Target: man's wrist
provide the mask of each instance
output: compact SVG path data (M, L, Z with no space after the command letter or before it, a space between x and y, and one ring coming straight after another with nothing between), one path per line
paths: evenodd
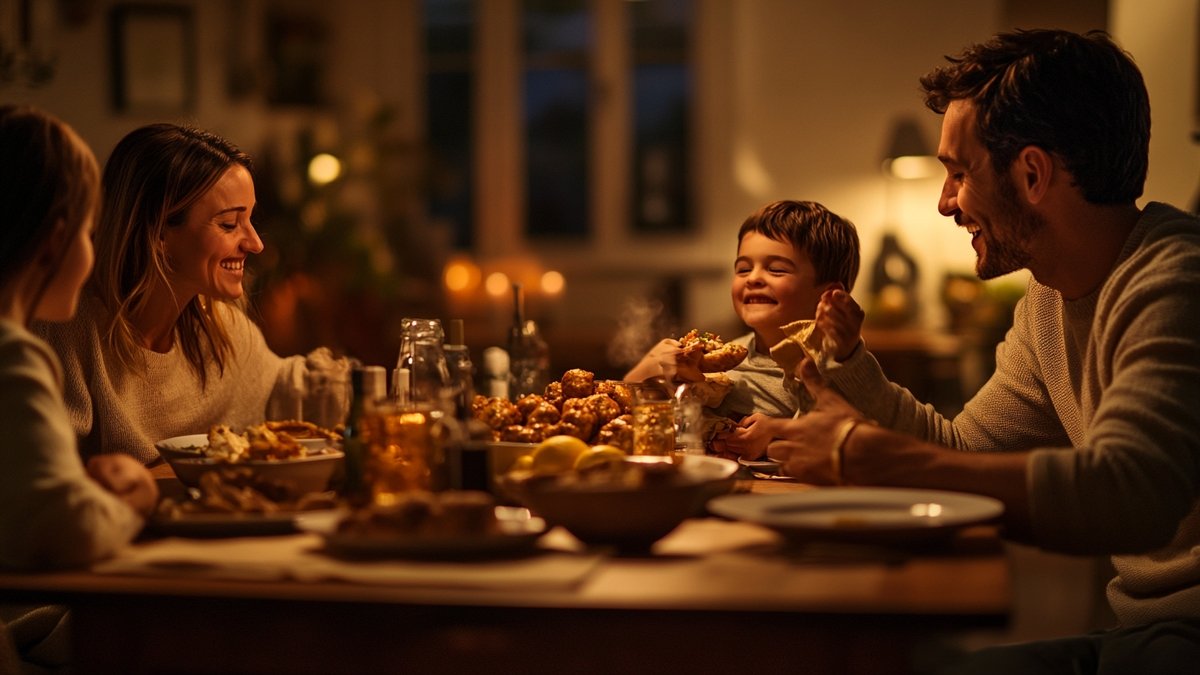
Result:
M853 417L844 419L836 428L834 434L834 441L830 453L831 471L835 485L846 485L846 458L845 449L851 434L861 425L875 425L873 421L864 418Z

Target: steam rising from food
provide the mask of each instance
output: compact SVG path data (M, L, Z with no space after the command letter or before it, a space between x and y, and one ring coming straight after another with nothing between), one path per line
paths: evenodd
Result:
M644 354L664 336L678 334L672 317L665 315L663 302L657 300L636 296L627 299L618 318L618 327L607 349L608 362L619 367L630 367L639 361Z

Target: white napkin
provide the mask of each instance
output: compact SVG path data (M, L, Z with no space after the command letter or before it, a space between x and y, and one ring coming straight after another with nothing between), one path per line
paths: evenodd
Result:
M569 589L581 583L596 566L602 556L549 551L541 552L523 558L458 562L391 560L344 560L321 554L322 540L319 534L308 533L279 537L216 539L193 539L169 538L127 547L114 558L95 565L93 571L104 574L156 576L182 576L221 579L262 581L285 580L308 581L332 580L366 584L496 590L545 589Z

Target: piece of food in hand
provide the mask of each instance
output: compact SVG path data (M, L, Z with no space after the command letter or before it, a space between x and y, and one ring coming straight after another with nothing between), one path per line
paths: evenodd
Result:
M733 386L733 382L730 377L722 373L707 374L703 382L688 383L685 392L703 406L712 408L720 405Z
M771 348L770 353L773 359L783 368L784 372L790 375L794 374L796 367L807 354L823 369L832 361L832 356L828 354L823 345L824 335L814 320L800 320L781 327L786 337Z
M702 352L699 367L701 372L710 373L726 371L732 369L744 360L748 354L747 347L734 343L727 343L721 340L720 336L710 332L703 332L693 329L680 339L681 349L686 353Z

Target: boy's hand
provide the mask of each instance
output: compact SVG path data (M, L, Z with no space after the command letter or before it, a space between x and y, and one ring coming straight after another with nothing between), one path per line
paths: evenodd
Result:
M837 362L842 362L849 358L858 346L865 313L848 292L839 287L829 289L823 293L817 306L815 316L816 323L824 334L824 341L827 351Z
M766 454L768 444L773 440L777 419L760 413L754 413L742 419L737 428L722 435L722 449L726 456L733 458L742 457L748 460L759 459Z
M678 340L667 338L662 340L649 350L635 366L622 379L628 382L640 382L653 377L662 376L669 381L690 382L703 382L705 378L700 369L700 360L704 353L698 349L684 350Z
M114 453L94 456L88 460L86 467L87 475L145 517L154 511L159 495L158 486L152 474L139 462L128 455Z
M641 382L650 378L664 375L663 363L667 361L674 362L674 353L679 352L680 346L678 341L668 338L661 341L649 350L632 369L625 374L623 380L629 382Z

